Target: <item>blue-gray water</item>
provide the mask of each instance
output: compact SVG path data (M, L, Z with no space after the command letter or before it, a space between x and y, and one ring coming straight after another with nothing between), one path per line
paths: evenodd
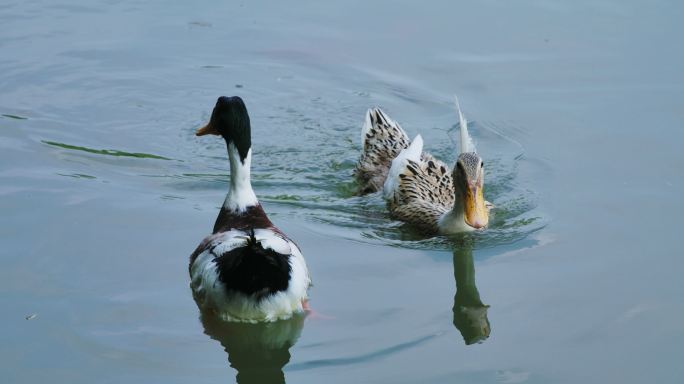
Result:
M684 98L683 5L674 1L509 1L451 2L364 1L276 3L212 1L194 4L128 1L7 1L0 3L0 213L0 377L7 383L63 382L200 383L234 382L237 367L257 363L284 374L289 383L349 382L676 383L684 381L684 313L681 241ZM187 257L212 226L227 187L228 165L221 140L195 137L192 132L207 120L218 95L242 95L253 121L253 184L273 220L301 245L314 279L310 303L320 315L264 328L226 328L201 318L188 289ZM379 104L411 134L423 133L427 149L451 164L455 158L456 118L451 101L457 93L487 167L486 195L498 208L488 232L451 239L422 239L389 218L379 196L354 197L351 173L360 148L360 129L365 109ZM489 337L467 346L457 308L478 296L490 308L474 310ZM274 345L261 345L259 337L275 339Z

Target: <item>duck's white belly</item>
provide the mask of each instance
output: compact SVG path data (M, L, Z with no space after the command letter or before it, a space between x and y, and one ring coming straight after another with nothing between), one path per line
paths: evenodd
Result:
M308 272L305 262L297 246L293 243L280 237L275 238L272 232L265 230L256 230L256 237L264 244L281 253L285 250L289 251L290 278L287 289L261 297L227 289L220 279L215 260L216 256L237 247L243 246L246 242L244 232L236 230L214 235L210 246L197 256L190 268L191 286L195 300L200 308L212 311L225 320L249 322L270 321L289 318L294 313L303 311L302 301L307 299L307 290L310 284Z

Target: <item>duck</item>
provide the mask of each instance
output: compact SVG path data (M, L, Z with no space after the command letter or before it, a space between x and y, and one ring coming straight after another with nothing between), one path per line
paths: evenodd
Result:
M467 123L456 98L456 108L458 113L460 137L459 154L452 170L443 162L423 150L423 139L419 133L411 142L401 126L378 107L372 108L367 111L362 129L362 152L354 171L360 195L381 191L392 218L408 223L423 233L437 235L446 235L485 229L489 222L489 214L493 205L484 199L484 162L478 153L468 131Z
M217 100L208 123L196 131L197 136L214 135L221 136L226 143L230 168L229 190L217 217L211 234L205 237L190 257L189 270L193 296L200 310L213 313L223 320L237 322L270 322L289 318L308 309L308 291L311 281L304 257L298 245L270 221L252 188L250 178L252 156L250 118L244 102L239 96L228 97L222 96Z

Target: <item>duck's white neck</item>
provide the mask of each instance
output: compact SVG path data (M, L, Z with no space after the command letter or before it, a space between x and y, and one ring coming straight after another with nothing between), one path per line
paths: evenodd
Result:
M230 163L230 188L223 205L226 210L237 212L244 212L248 207L258 205L258 200L251 186L250 176L251 160L251 147L242 163L236 146L231 142L228 146L228 155Z
M462 183L462 181L455 176L453 182L455 187L454 196L454 205L451 210L443 214L440 218L438 224L440 234L452 234L470 231L474 230L474 228L465 223L464 200L464 196L460 192L456 186L456 183Z
M457 201L452 209L441 216L438 223L439 233L444 234L452 234L470 231L474 230L474 228L466 224L462 200L460 204Z

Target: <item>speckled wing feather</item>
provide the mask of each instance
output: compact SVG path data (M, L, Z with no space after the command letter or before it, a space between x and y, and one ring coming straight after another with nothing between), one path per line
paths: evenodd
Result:
M396 219L410 224L420 231L430 234L438 233L439 229L438 224L440 218L446 211L443 206L421 200L415 200L408 204L396 206L391 212L392 216Z
M426 153L422 153L420 161L408 159L398 176L398 184L388 203L391 214L395 218L412 224L418 227L431 232L437 232L439 218L454 206L454 192L452 174L448 166Z
M393 159L404 149L410 145L408 137L400 125L391 119L380 108L373 108L368 110L362 133L363 151L355 169L354 173L359 185L359 191L361 195L378 191L382 189Z

